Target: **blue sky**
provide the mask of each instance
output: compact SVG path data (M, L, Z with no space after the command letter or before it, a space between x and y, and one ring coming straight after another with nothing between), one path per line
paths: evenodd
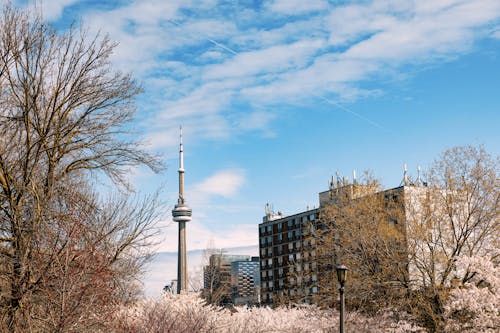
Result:
M190 249L204 249L212 239L216 247L229 248L257 245L257 224L261 221L266 201L287 215L318 205L317 193L326 189L330 178L336 171L349 177L353 171L372 170L386 187L398 186L402 178L403 162L415 175L418 164L424 169L446 148L462 144L484 145L489 152L498 156L500 152L500 6L499 0L340 1L328 0L224 1L211 0L111 1L45 0L42 5L44 16L62 31L73 21L81 20L91 33L102 31L119 43L112 59L115 68L134 74L146 90L137 100L137 119L134 126L152 150L162 153L168 168L164 173L156 176L143 169L131 170L130 180L141 192L152 192L161 184L165 185L164 198L172 208L177 196L178 127L182 124L184 132L187 199L193 210L193 220L188 227L188 245ZM166 211L159 251L176 252L176 229ZM176 275L164 277L168 282Z

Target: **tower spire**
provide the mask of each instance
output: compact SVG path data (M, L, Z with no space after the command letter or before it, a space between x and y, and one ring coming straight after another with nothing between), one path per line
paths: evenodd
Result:
M179 168L178 172L179 176L179 192L178 203L172 211L173 221L178 223L179 228L178 231L178 263L177 286L177 294L186 293L188 290L187 257L186 240L186 222L191 221L192 211L185 202L184 193L184 172L185 174L184 165L183 154L182 131L182 127L180 127L180 138L179 161Z
M185 173L184 166L183 152L182 131L182 126L180 126L180 133L179 140L180 138L179 159L179 167L178 171L179 177L179 195L178 202L179 204L184 203L184 171Z

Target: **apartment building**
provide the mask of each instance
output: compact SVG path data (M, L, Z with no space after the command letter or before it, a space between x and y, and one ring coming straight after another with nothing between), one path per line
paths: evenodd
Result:
M398 210L400 214L397 219L389 219L387 223L395 225L404 225L405 215L409 199L413 196L421 195L425 185L419 181L413 184L408 181L406 174L401 186L387 190L379 191L377 185L360 185L355 181L351 184L344 178L331 181L329 190L319 193L319 208L311 209L285 217L281 212L275 213L266 205L266 214L259 226L260 273L261 287L261 304L275 304L282 301L299 301L307 303L314 302L315 296L319 291L319 281L326 269L331 271L334 261L332 253L332 264L327 267L317 259L318 249L314 238L307 236L318 228L325 228L325 223L331 223L331 221L320 221L320 214L327 205L338 202L342 198L359 202L373 195L381 196L385 200L387 209Z

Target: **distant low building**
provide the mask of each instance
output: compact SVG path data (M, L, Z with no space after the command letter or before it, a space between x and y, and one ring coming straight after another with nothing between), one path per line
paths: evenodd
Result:
M254 304L259 302L259 288L260 284L259 273L259 257L253 257L246 255L212 254L209 259L209 264L204 267L203 277L204 281L204 288L202 292L203 297L210 303L219 305L236 304Z
M260 273L259 269L260 261L260 257L251 257L251 260L237 261L233 261L231 264L231 276L232 296L233 304L238 305L252 305L260 303Z

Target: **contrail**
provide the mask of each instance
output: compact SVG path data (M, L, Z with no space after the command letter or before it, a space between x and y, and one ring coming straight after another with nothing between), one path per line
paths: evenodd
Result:
M238 55L238 52L212 39L205 35L204 38L211 43L216 46L224 50L233 54L234 55ZM182 25L179 23L171 19L168 19L166 20L177 26L181 27Z
M365 121L378 128L383 129L384 129L381 125L357 113L344 106L337 102L331 100L319 95L314 94L316 97L325 101L328 103L336 106L344 111L349 113Z

